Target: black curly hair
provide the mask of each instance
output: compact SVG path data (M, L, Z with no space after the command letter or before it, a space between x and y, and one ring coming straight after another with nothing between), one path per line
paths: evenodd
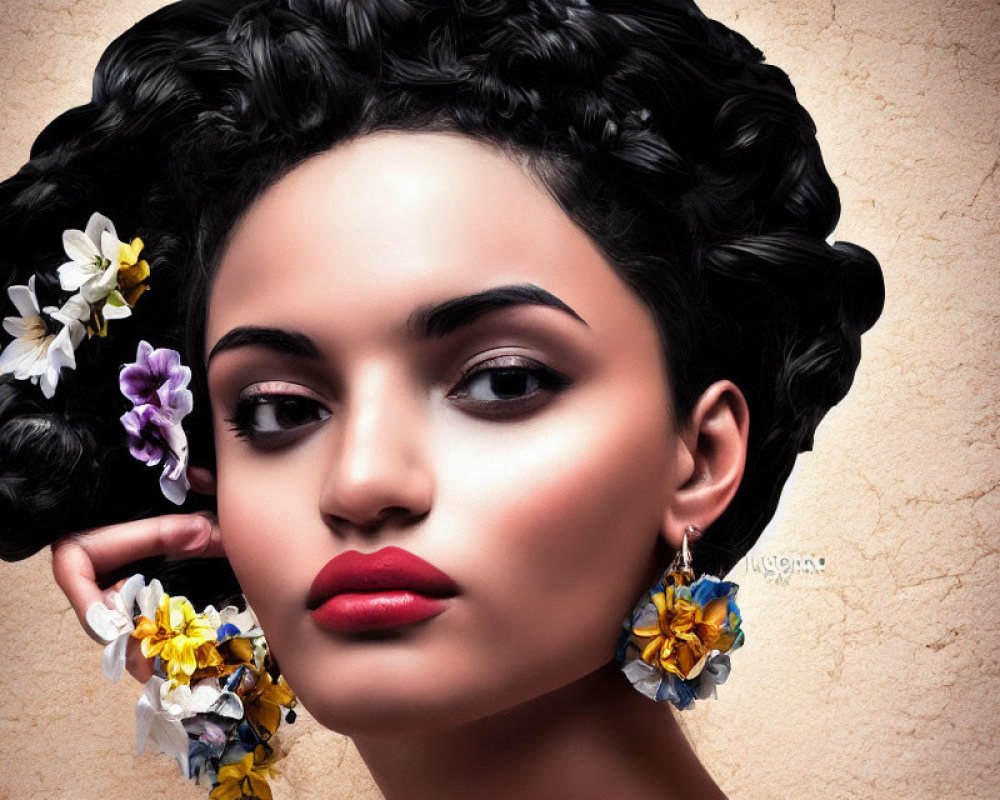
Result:
M70 531L168 511L152 474L128 456L118 418L127 408L117 389L117 369L133 358L138 338L180 349L195 371L196 411L190 422L193 463L213 464L203 373L205 306L211 276L234 223L264 189L302 160L355 137L382 130L447 131L472 136L515 158L598 245L659 322L679 417L688 415L701 391L720 377L733 380L747 397L752 421L745 477L729 509L705 534L695 555L698 569L723 574L747 551L773 514L783 483L827 410L846 395L860 357L860 335L876 321L885 293L878 261L860 246L826 242L841 212L837 192L824 167L812 122L786 76L745 39L681 0L183 0L148 16L108 47L96 70L92 102L57 117L36 139L28 164L0 187L0 275L8 286L37 273L40 302L57 298L62 229L83 226L95 209L111 217L123 236L141 236L152 271L151 286L130 319L115 322L111 336L84 342L52 401L27 381L0 378L0 556L21 559Z

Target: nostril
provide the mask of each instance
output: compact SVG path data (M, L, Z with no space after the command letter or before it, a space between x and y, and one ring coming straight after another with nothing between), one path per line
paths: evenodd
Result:
M377 533L384 528L410 527L419 523L426 518L429 512L417 512L402 506L392 506L381 509L375 516L366 519L352 519L344 516L333 514L325 514L327 523L334 532L342 535L352 533L370 536Z

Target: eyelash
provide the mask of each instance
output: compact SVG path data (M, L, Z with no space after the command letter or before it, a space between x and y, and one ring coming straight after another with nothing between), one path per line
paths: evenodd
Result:
M492 358L474 365L465 372L456 386L448 393L448 397L473 412L492 417L516 416L531 411L550 394L557 393L570 386L569 379L542 363L522 356L506 355ZM497 379L513 379L530 383L532 379L536 384L532 390L511 399L485 400L473 398L470 391L478 380L489 377L490 391L498 394L501 390L494 384Z
M310 427L329 418L331 413L315 399L301 394L263 391L258 389L254 391L244 391L239 396L232 416L225 420L237 438L258 442L278 443L306 427ZM280 415L283 411L287 414L290 407L294 408L296 404L300 404L298 410L314 416L311 420L301 421L287 428L281 428ZM274 424L278 426L278 430L262 431L257 429L260 425L260 421L256 419L258 409L270 409Z
M539 406L547 396L562 391L571 384L567 378L544 364L522 356L505 355L492 358L474 365L464 372L457 384L448 394L448 398L467 410L485 417L497 418L522 415ZM276 445L302 431L330 418L331 412L315 399L301 394L251 390L245 390L238 397L233 415L225 420L236 437L256 443L271 443ZM272 421L280 429L267 431L258 430L260 422L256 417L258 410L264 408L271 409ZM290 406L294 409L299 415L312 417L282 429L279 415L283 412L287 415ZM500 399L503 389L495 383L499 380L513 380L518 382L514 389L521 391L514 397ZM499 399L485 399L473 397L477 382L488 378L488 389Z

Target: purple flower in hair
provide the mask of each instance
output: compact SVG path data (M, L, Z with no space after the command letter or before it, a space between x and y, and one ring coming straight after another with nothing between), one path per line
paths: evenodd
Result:
M149 404L143 404L121 416L121 421L129 437L129 451L134 458L150 465L160 464L168 456L169 450L164 432L172 424L157 407Z
M175 504L183 504L189 485L186 474L188 459L188 443L181 424L183 418L193 409L193 396L187 387L191 376L190 369L182 365L178 352L168 349L154 349L147 341L141 341L138 347L136 363L125 365L120 374L120 387L123 395L135 404L135 408L122 416L121 421L129 437L129 450L133 457L149 465L164 464L159 484L164 495Z
M190 368L182 365L179 352L166 348L154 349L147 341L141 341L138 346L136 362L125 366L120 373L121 393L137 406L147 404L163 409L172 409L182 417L191 412L193 405L192 393L186 388L191 378Z

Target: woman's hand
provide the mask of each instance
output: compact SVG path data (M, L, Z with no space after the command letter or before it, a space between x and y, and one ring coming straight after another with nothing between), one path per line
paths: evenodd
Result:
M126 564L154 556L173 558L224 557L218 525L212 515L201 513L167 515L99 528L67 536L52 545L52 566L55 580L69 600L84 630L96 641L102 641L91 629L86 620L87 608L95 602L106 604L111 592L119 590L122 582L102 590L100 586L100 576L111 574ZM137 639L128 643L126 669L135 678L144 684L152 675L151 661L142 656Z

